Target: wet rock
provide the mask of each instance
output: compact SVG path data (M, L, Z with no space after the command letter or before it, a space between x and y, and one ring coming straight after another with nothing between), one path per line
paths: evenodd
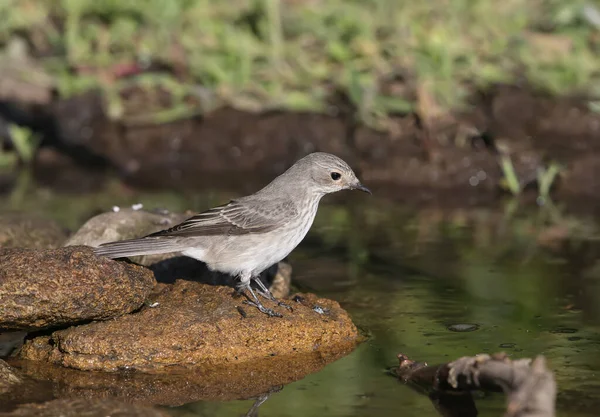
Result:
M44 361L83 370L117 371L123 368L144 371L244 363L271 356L295 355L323 350L344 350L356 344L359 336L347 313L335 301L320 299L313 295L303 295L303 303L293 303L293 313L268 301L265 305L283 314L283 318L270 318L242 302L244 297L234 297L232 288L211 286L189 281L177 281L174 285L161 284L162 290L150 301L159 303L155 308L146 307L136 313L105 322L98 322L54 332L49 336L38 337L26 342L21 351L21 358ZM323 315L314 311L313 306L320 306Z
M309 353L295 353L291 355L262 357L252 361L240 363L236 361L215 366L202 366L191 370L148 373L121 371L117 372L87 372L38 361L18 361L15 365L27 377L41 381L52 381L53 385L51 391L57 398L100 398L111 397L145 405L177 406L199 401L220 401L243 400L256 397L277 388L299 380L322 369L328 364L350 353L355 345L350 345L345 349L338 346L332 349L323 348Z
M0 417L104 417L108 416L115 417L168 417L169 414L160 410L113 400L114 399L98 399L94 400L84 399L60 399L38 404L27 404L19 406L18 408L11 412L0 413Z
M95 256L91 248L74 246L66 248L51 250L7 249L0 250L0 328L7 330L29 330L73 324L89 320L104 320L126 314L140 307L156 283L152 273L143 267L115 261Z
M0 215L0 249L5 248L13 248L17 247L37 249L48 249L60 247L67 238L67 231L54 221L38 217L17 213L8 213Z
M0 359L0 395L5 393L23 382L23 379L16 370L11 367L4 361Z
M66 242L64 246L81 245L96 247L103 243L139 237L170 227L187 219L194 214L190 212L184 213L156 212L126 208L115 212L106 212L91 218ZM234 277L208 270L205 264L194 259L182 256L178 253L163 254L129 257L131 261L149 267L153 271L158 282L173 283L177 279L185 279L213 285L234 285L237 281ZM262 272L261 278L275 296L280 298L288 295L291 283L291 265L281 262Z

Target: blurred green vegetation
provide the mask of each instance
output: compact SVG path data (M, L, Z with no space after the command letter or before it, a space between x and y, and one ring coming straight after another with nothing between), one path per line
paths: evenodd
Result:
M176 97L156 118L165 120L227 104L247 110L275 109L329 111L328 100L334 91L343 91L357 107L360 119L370 125L383 126L386 114L407 112L420 102L426 102L443 111L462 107L469 93L494 83L526 81L536 87L554 94L579 91L600 92L599 74L600 62L600 1L522 0L436 0L419 2L399 0L232 0L225 2L205 0L6 0L0 3L0 44L7 44L14 35L25 36L33 48L33 54L56 79L61 94L70 95L95 87L103 88L110 100L123 85L161 86ZM166 65L170 71L133 76L124 81L118 76L135 67L143 69L152 63ZM117 117L123 113L118 100L111 100L111 112Z
M7 127L7 131L10 137L15 152L5 151L0 145L0 170L14 167L16 165L20 162L26 165L32 163L40 142L40 137L29 128L13 124L9 124Z

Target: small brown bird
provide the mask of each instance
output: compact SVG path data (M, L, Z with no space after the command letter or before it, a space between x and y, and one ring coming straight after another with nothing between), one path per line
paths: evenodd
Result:
M312 225L320 200L324 195L343 190L359 190L371 193L358 179L346 162L332 154L316 152L304 157L262 189L254 194L236 199L226 204L207 210L171 228L140 238L103 244L95 250L96 254L112 258L178 252L206 263L209 269L238 276L240 280L239 290L248 290L253 299L247 302L256 307L262 312L271 316L281 316L273 310L263 306L250 285L252 279L260 286L259 294L267 299L278 302L258 278L261 272L285 258L303 239Z

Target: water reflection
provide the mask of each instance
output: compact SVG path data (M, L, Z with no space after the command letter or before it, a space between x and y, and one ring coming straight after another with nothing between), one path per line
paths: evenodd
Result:
M257 410L260 416L355 416L370 415L439 416L430 400L386 375L385 368L395 364L396 353L401 352L416 360L439 364L461 356L504 351L516 358L545 354L559 386L558 408L572 416L593 416L600 405L600 277L598 225L592 217L571 217L563 210L555 208L518 207L513 204L502 204L489 208L427 208L398 205L377 197L365 202L346 195L326 200L307 239L290 257L294 270L294 282L299 288L338 300L370 338L353 353L271 395ZM67 195L34 188L0 201L0 211L15 210L47 214L73 230L93 213L118 205L128 205L142 201L146 208L163 207L178 211L187 209L200 210L222 202L237 194L217 190L203 194L142 193L112 182L105 191L84 195ZM239 401L203 401L168 409L171 414L179 416L240 416L249 412L256 400ZM481 416L503 415L504 399L501 394L479 398L477 405ZM475 325L471 332L453 331L448 326Z

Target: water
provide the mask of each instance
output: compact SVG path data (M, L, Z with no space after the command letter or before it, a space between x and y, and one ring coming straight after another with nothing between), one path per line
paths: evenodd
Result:
M544 355L555 374L559 389L557 405L560 416L593 416L600 405L600 268L598 263L597 225L592 217L571 217L556 208L519 208L513 203L498 202L497 206L488 208L457 207L450 209L394 204L390 199L346 194L326 199L308 237L289 258L294 270L294 282L300 289L338 300L370 338L351 354L327 366L322 370L273 393L258 409L261 416L439 416L430 400L387 374L385 369L397 363L396 356L400 351L412 359L433 364L447 362L461 356L504 351L515 358ZM83 194L61 194L29 184L0 200L0 211L17 210L49 216L74 230L93 214L116 205L129 205L140 202L147 208L159 206L175 210L201 210L244 192L217 189L201 193L135 191L112 181L103 191ZM167 409L173 416L240 416L249 411L254 399L227 402L204 401ZM501 416L505 405L503 395L477 395L477 406L481 416Z

